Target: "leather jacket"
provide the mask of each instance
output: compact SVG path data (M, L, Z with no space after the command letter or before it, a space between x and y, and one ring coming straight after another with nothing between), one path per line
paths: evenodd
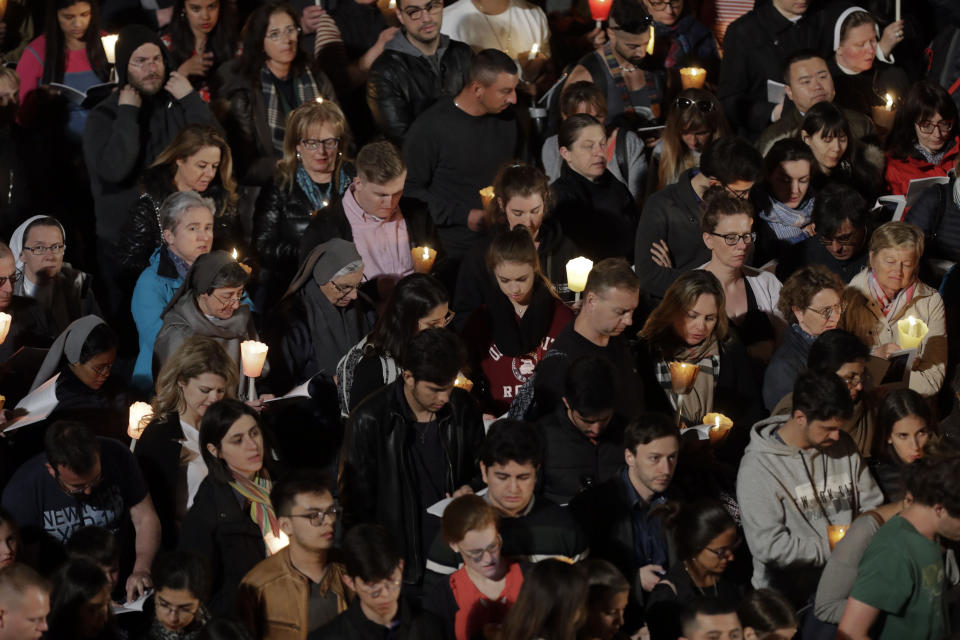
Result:
M367 397L353 412L347 422L342 459L341 500L344 511L343 520L346 528L359 523L375 523L383 525L394 534L405 558L403 581L408 584L421 584L425 569L425 549L429 542L422 539L421 524L422 512L431 505L421 504L418 481L409 448L415 420L404 395L404 381L400 379ZM454 387L449 401L436 415L441 443L446 459L443 490L452 493L464 484L478 483L478 468L475 456L484 438L484 430L478 405L467 392Z

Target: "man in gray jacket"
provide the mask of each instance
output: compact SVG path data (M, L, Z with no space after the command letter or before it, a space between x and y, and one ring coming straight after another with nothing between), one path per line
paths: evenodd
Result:
M737 493L742 512L745 537L753 557L753 586L777 588L798 607L805 604L816 588L819 577L830 553L827 526L832 525L849 525L860 512L874 508L882 502L882 495L851 438L840 427L852 416L853 406L847 386L837 374L806 371L799 376L794 387L792 413L770 417L754 426L738 474Z

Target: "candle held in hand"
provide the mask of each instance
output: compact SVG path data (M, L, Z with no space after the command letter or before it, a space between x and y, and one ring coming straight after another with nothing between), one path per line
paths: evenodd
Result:
M896 114L896 110L894 106L894 98L889 92L885 96L885 104L873 106L872 111L874 122L876 126L885 130L892 129Z
M587 258L580 256L567 262L566 267L567 283L570 290L578 293L584 291L589 274L593 267L593 262Z
M602 22L608 19L612 6L612 0L588 0L589 7L592 19L596 21L596 27L599 28L602 26Z
M249 340L241 343L241 357L243 374L248 377L255 378L260 376L265 362L268 350L268 346L260 342Z
M461 373L458 373L457 377L456 377L454 382L454 386L468 392L472 390L474 383L468 378Z
M674 393L681 394L687 394L693 386L699 372L699 365L677 361L671 361L669 365L672 386Z
M495 194L493 186L487 186L478 191L481 197L482 203L482 208L487 209L490 204L493 200L495 196Z
M105 53L107 64L115 64L115 51L118 35L114 34L103 36L101 38L102 45Z
M827 526L827 529L829 545L831 551L835 548L836 544L844 537L850 525L840 525L832 524Z
M695 67L685 67L680 70L682 86L684 89L697 88L702 88L704 85L706 77L706 72L704 69Z
M411 249L411 253L414 266L414 271L418 273L429 273L432 268L434 262L437 254L436 250L426 246L420 246Z
M899 344L904 349L910 349L919 348L923 339L929 331L928 326L921 320L911 315L898 321L897 325L899 337Z
M137 401L132 404L129 409L128 426L128 436L134 440L138 440L152 417L153 413L151 405L141 401Z

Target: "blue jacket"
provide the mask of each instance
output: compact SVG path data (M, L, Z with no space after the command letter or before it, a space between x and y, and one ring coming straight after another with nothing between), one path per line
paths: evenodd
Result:
M163 323L161 313L184 280L178 274L175 266L167 253L167 248L163 246L154 251L150 258L148 267L142 272L138 279L132 295L131 310L139 335L139 352L135 365L132 381L135 387L148 391L152 390L153 383L152 370L154 343Z

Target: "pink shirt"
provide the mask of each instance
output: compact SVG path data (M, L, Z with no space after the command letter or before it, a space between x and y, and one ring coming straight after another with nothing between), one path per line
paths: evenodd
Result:
M414 271L406 222L398 208L389 219L381 219L366 213L355 200L352 186L343 194L342 203L347 220L351 226L355 245L364 263L364 275L366 279L372 279L381 275L401 277Z

